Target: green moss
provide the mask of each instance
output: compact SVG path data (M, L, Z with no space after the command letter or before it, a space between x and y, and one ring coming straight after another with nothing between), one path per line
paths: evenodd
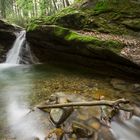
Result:
M125 45L117 41L110 40L106 40L104 41L99 38L97 38L93 36L83 35L71 30L70 29L58 26L47 26L46 28L47 30L45 31L49 32L48 35L49 36L58 40L61 40L63 42L73 46L84 46L82 47L90 46L101 48L103 48L111 50L115 52L120 52L120 51L124 46Z
M54 32L53 32L55 36L59 37L63 37L63 38L69 34L70 32L70 30L62 27L54 26Z
M110 4L108 0L104 1L99 1L95 6L94 11L97 15L98 14L110 11L111 9L109 6Z
M96 30L100 32L116 34L119 34L136 35L136 29L134 29L135 28L139 29L139 22L132 22L130 23L126 22L130 19L134 21L138 19L139 21L140 9L140 4L132 2L133 1L127 0L106 0L102 1L90 0L91 2L87 0L80 0L79 4L77 2L69 7L65 8L61 11L52 16L47 16L41 17L38 19L33 20L30 22L37 25L59 25L68 28L78 30ZM31 24L29 28L34 29L34 26ZM135 27L133 29L132 24L134 24Z
M131 19L127 20L124 20L122 23L129 28L134 30L139 31L140 29L140 19Z
M86 36L78 34L75 32L70 31L68 35L66 36L65 37L66 40L69 41L79 42L84 43L92 43L92 42L97 40L97 38L89 36Z
M29 26L28 24L27 31L32 31L36 29L36 28L40 25L34 22L31 22Z

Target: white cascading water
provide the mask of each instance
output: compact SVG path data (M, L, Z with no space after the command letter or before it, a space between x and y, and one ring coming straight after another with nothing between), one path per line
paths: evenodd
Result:
M20 53L21 49L24 44L26 40L25 35L26 37L26 31L21 31L17 36L17 38L14 43L13 46L9 52L8 51L6 62L4 63L13 64L19 64L20 60Z
M36 64L38 63L38 59L31 53L30 47L27 42L26 39L26 31L21 31L21 32L17 34L17 37L12 47L8 53L7 56L5 63L6 64L10 65L17 64Z

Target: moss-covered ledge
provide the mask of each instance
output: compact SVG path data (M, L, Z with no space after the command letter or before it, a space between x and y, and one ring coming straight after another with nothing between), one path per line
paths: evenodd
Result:
M119 69L119 71L132 71L133 67L137 72L140 75L139 67L133 63L129 60L119 55L121 50L126 46L120 42L111 40L103 40L99 38L97 38L93 36L87 36L66 28L55 25L43 25L41 26L36 26L36 28L32 29L28 29L27 35L27 39L30 44L32 50L39 59L40 61L45 63L49 61L54 61L67 63L78 64L88 67L94 68L102 70L102 68L107 68L106 71L109 67L113 70L114 69Z
M124 49L124 44L123 44L120 42L112 40L108 40L104 41L100 39L93 36L89 36L80 34L75 31L71 30L67 28L62 27L55 25L44 25L40 26L36 26L36 27L32 29L33 28L28 28L28 30L27 34L30 33L38 32L42 32L42 34L46 33L47 37L46 40L53 41L55 40L63 42L65 44L77 46L78 45L83 46L87 45L86 46L93 48L92 47L96 48L97 47L103 49L108 49L114 51L115 53L118 52L118 53L120 52L123 47Z
M33 28L39 25L57 25L62 26L68 28L79 30L88 30L114 34L123 35L121 34L139 36L140 26L139 22L140 18L140 3L136 2L132 0L77 0L78 2L79 3L76 2L70 6L65 8L61 11L57 12L56 14L49 16L40 16L42 17L36 19L32 19L29 23L28 26L33 27Z

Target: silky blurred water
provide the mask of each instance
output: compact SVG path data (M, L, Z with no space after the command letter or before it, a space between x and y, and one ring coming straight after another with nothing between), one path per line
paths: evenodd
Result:
M47 66L43 67L40 65L36 66L18 65L1 64L0 67L0 139L8 139L27 140L31 140L37 137L41 140L44 140L46 135L47 135L48 130L52 128L52 125L47 122L46 119L49 116L43 112L39 110L34 111L36 112L29 113L31 107L31 103L29 98L31 97L32 91L34 88L34 81L40 79L44 79L48 80L50 79L54 79L58 76L56 75L62 74L69 79L71 76L69 75L74 75L78 77L80 76L75 73L71 72L63 71L61 69L57 69L53 67ZM140 134L140 118L133 115L132 119L121 122L117 122L117 121L112 122L110 131L112 133L116 140L139 140ZM100 77L97 81L104 90L107 89L111 88L110 86L109 79L105 80ZM126 92L123 96L121 92L121 94L116 94L118 99L118 97L122 97L127 95L127 93ZM138 94L133 97L136 98L139 100L139 96ZM114 88L111 90L115 92L111 94L113 94L116 92ZM129 94L129 98L134 96L133 95ZM115 98L117 98L113 95L109 95L111 96ZM96 82L96 78L95 76L95 80Z

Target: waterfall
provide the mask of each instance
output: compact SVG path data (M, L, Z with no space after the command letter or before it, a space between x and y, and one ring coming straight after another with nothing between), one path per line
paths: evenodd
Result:
M21 31L20 34L17 35L17 38L14 43L13 46L9 52L8 51L6 62L4 63L15 64L19 64L20 60L20 51L25 42L25 36L26 32L25 31Z
M8 53L7 56L5 63L10 64L32 64L37 62L37 61L36 57L32 54L29 46L26 40L26 31L21 31L18 35L17 33L17 37L12 47Z

